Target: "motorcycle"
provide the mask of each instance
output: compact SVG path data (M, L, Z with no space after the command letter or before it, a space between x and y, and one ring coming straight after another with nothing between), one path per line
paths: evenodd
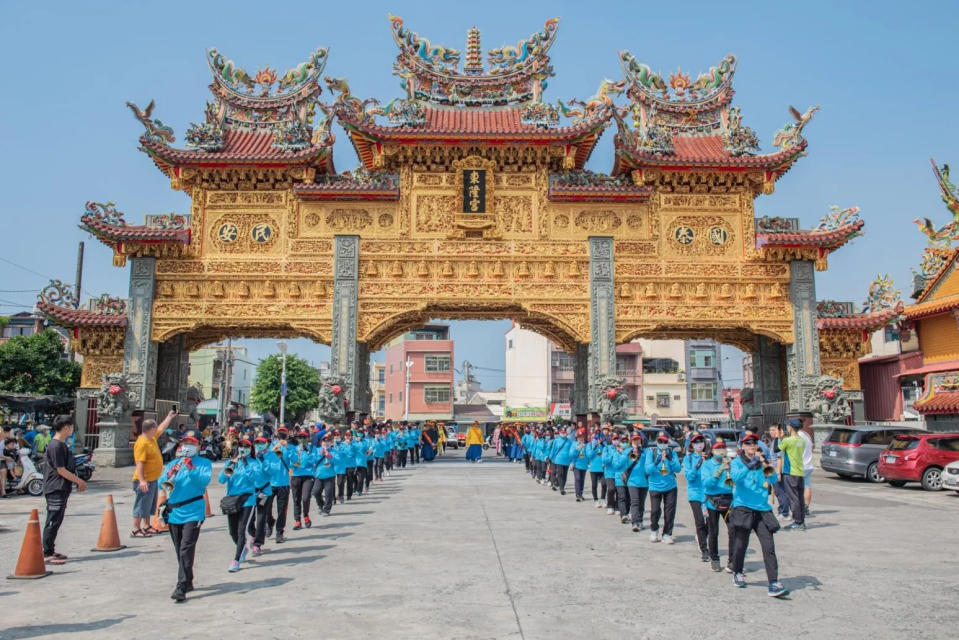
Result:
M221 459L222 455L222 450L221 445L223 438L211 435L204 438L199 453L201 456L205 457L211 461L216 461Z
M43 475L39 472L30 456L30 451L26 448L19 448L18 453L19 461L11 472L11 478L12 490L21 493L26 492L33 496L39 496L43 493L44 480Z
M95 465L92 458L92 454L88 448L85 448L82 454L78 454L74 456L75 470L76 475L81 479L88 482L92 476L95 469Z

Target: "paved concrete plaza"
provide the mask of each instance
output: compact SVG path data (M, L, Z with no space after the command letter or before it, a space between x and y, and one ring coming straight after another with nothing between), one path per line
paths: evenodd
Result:
M576 504L571 492L565 498L528 480L521 466L491 459L472 466L455 450L434 463L396 472L370 494L346 504L308 530L289 532L290 542L280 546L267 542L268 551L235 574L226 573L232 547L222 514L206 522L197 553L196 589L182 605L169 600L177 572L168 537L129 540L131 498L127 470L98 470L87 494L73 494L58 546L71 560L44 580L0 583L0 638L285 638L659 638L944 638L959 629L959 540L959 495L844 481L817 470L813 514L807 533L776 534L782 581L793 593L785 602L768 598L760 554L752 548L746 562L749 589L734 589L728 574L714 574L697 558L688 504L680 500L675 545L650 544L647 533L634 534L589 503ZM43 504L40 499L20 497L0 502L4 575L13 571L29 509ZM98 531L106 493L114 493L125 551L91 554ZM212 502L217 505L223 488L212 485Z

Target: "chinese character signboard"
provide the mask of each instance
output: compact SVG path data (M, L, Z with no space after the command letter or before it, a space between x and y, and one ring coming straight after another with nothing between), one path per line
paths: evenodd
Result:
M464 169L462 177L463 190L462 201L462 208L461 213L481 214L486 213L486 181L487 173L485 169Z

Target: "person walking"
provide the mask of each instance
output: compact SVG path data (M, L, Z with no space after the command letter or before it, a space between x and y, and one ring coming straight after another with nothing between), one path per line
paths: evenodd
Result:
M226 485L226 496L234 498L235 508L227 513L229 531L235 545L234 558L228 568L229 573L239 571L241 563L247 558L247 530L255 507L260 498L256 488L269 484L259 460L255 458L251 441L243 437L238 443L238 456L227 464L218 476L218 483Z
M298 433L298 442L295 448L287 454L287 463L292 471L291 486L291 498L293 503L294 531L301 530L304 524L308 529L312 524L309 517L309 511L313 481L313 472L315 451L310 444L310 434L308 430L304 429Z
M803 421L798 417L790 417L785 420L790 435L780 441L780 448L784 455L783 465L786 470L783 478L787 496L792 512L793 523L786 527L787 531L801 530L805 532L804 485L805 471L803 461L806 444L805 440L798 434Z
M629 514L632 531L637 533L643 529L642 525L649 484L646 468L648 453L644 446L643 437L638 430L631 437L631 447L627 456L628 460L627 466L624 472L630 507Z
M567 481L571 458L570 450L572 443L565 428L561 428L558 437L554 439L553 446L550 453L550 459L554 467L554 479L553 490L558 490L561 496L566 494L565 488Z
M60 565L65 564L67 556L55 551L55 545L59 529L62 524L73 483L77 485L78 492L86 491L87 483L75 475L75 461L67 443L73 434L74 428L73 418L68 415L60 415L55 420L53 426L54 436L45 449L44 495L47 509L46 521L43 530L42 541L44 560L45 564Z
M204 498L212 476L212 463L204 457L198 456L199 440L191 433L182 438L175 453L175 458L161 470L161 478L172 487L163 511L163 518L168 526L178 565L178 573L176 585L171 597L177 603L186 599L186 594L194 589L194 575L193 568L196 547L206 512Z
M730 519L733 533L732 566L734 587L744 588L746 584L743 569L750 533L754 532L759 540L768 582L768 596L782 598L790 592L778 581L778 563L773 536L779 528L779 524L773 515L769 499L769 483L775 481L775 471L764 465L764 460L758 453L758 438L753 434L748 434L742 438L740 454L732 461L730 474L735 485Z
M707 549L710 557L711 569L715 572L721 571L718 543L719 521L724 520L727 533L727 572L732 573L731 551L732 547L732 530L727 515L732 502L734 484L729 474L730 466L725 442L720 438L712 446L710 459L705 461L700 471L701 480L707 508Z
M330 515L334 503L336 470L335 461L335 454L332 447L332 437L327 433L321 442L320 448L317 452L313 474L314 479L312 492L321 515L325 517Z
M687 454L682 463L682 470L687 483L687 497L694 519L697 540L703 562L710 562L707 540L708 536L708 528L706 520L705 492L702 484L701 469L710 454L705 447L705 437L700 433L696 432L690 436Z
M134 502L132 512L132 525L131 538L143 538L161 533L150 524L150 518L156 513L158 497L158 481L164 469L163 458L156 439L158 433L166 430L176 415L176 411L170 411L159 426L155 420L149 419L143 421L140 434L134 444L133 451L135 470L133 477Z
M675 517L677 497L677 486L675 476L681 469L677 456L669 449L669 438L661 431L657 437L656 450L647 457L646 470L649 481L649 493L651 505L651 529L650 542L657 542L661 541L667 544L674 544L672 533ZM661 513L663 517L663 528L660 534L659 523Z
M630 451L629 444L624 436L620 437L614 437L615 450L610 459L610 464L613 475L613 483L617 498L617 509L622 524L626 524L629 520L630 497L626 484L625 471L631 463L629 456Z
M594 433L589 445L587 447L588 471L590 475L591 485L591 493L595 508L601 508L606 497L606 487L603 478L603 462L602 455L604 447L598 434Z
M336 494L334 499L341 504L345 503L347 476L347 462L353 458L353 453L352 446L347 447L339 430L333 430L333 444L331 450L333 454L333 464L335 476Z
M814 451L814 443L812 427L813 417L810 412L803 411L801 412L796 412L796 416L803 422L798 434L806 444L803 454L804 481L803 492L803 501L804 519L810 515L810 509L812 493L811 483L811 479L814 469L813 457Z
M276 533L275 541L279 544L286 541L285 532L290 492L290 468L289 457L294 449L288 440L288 428L281 425L276 431L276 439L273 444L272 451L264 457L264 467L270 479L272 493L271 502L276 505L276 517L272 512L272 507L268 512L268 538Z
M482 457L482 447L484 440L483 435L478 422L474 421L467 432L466 443L467 446L466 459L471 462L476 463L480 461Z
M579 428L576 433L576 443L570 446L569 454L571 458L574 475L574 485L575 497L577 502L582 502L585 485L585 479L589 465L588 450L588 446L586 442L587 434L585 428Z
M782 518L788 518L790 513L790 506L783 479L785 474L784 467L786 465L785 456L781 449L781 441L784 435L781 425L774 424L769 427L769 434L770 440L769 447L770 455L768 459L769 463L777 469L777 480L773 486L774 491L777 503L777 514Z

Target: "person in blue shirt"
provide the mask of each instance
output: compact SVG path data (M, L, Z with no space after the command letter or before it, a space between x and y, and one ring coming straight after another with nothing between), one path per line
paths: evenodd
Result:
M354 489L357 496L362 496L367 484L367 463L372 451L372 441L367 438L365 430L356 423L353 424L356 431L356 435L353 442L354 447L355 467Z
M272 497L271 476L264 459L268 453L269 439L263 435L258 435L254 441L254 449L256 457L263 470L264 478L261 486L256 486L256 493L266 497L257 501L254 508L254 514L250 522L248 533L252 539L250 548L251 554L255 557L260 555L266 536L267 522L272 510Z
M310 443L310 432L304 428L298 432L295 446L289 447L286 452L286 462L292 473L291 487L294 521L293 531L302 530L304 523L307 528L313 526L309 517L310 502L314 480L312 474L314 463L315 450Z
M574 472L574 489L577 502L582 502L585 483L585 479L589 464L588 453L588 446L586 442L587 432L582 428L576 431L576 442L570 445L568 452Z
M768 595L772 597L783 597L789 592L778 580L778 564L773 535L780 527L772 511L769 500L771 486L776 480L776 472L758 452L758 436L748 432L741 440L740 453L730 466L730 473L735 486L730 518L733 536L732 563L734 587L746 587L743 568L750 532L755 532L760 542L768 583Z
M162 484L173 483L164 510L164 519L168 525L178 564L178 579L171 598L179 603L186 599L185 594L193 590L193 569L196 546L206 514L204 496L212 477L212 463L207 459L198 455L199 440L191 434L182 439L176 452L176 458L165 466L160 476Z
M398 460L397 467L406 469L409 445L409 435L407 431L407 427L405 421L400 424L399 432L396 437L396 446L398 453Z
M550 453L550 457L553 467L553 491L558 490L561 495L566 495L565 489L571 458L570 453L571 441L566 432L565 428L561 428L558 437L554 439Z
M611 435L607 440L603 450L602 457L604 472L604 484L606 485L607 515L619 515L618 506L618 499L615 478L616 471L613 461L613 457L618 454L618 449L617 445L619 440L619 435Z
M603 462L602 457L603 447L600 437L595 433L587 448L588 469L591 481L591 494L596 508L601 508L606 497L606 487L603 481Z
M687 453L682 463L682 470L686 480L687 492L687 498L692 511L695 525L696 537L701 553L701 559L704 563L710 561L707 542L708 532L705 513L705 496L701 476L701 468L711 454L706 448L706 438L700 433L694 432L690 435Z
M311 446L314 450L319 447L321 442L327 431L326 427L322 422L318 422L313 425L310 437L310 442ZM304 429L308 429L308 427L304 425Z
M320 446L315 452L313 476L314 480L312 492L316 500L318 508L322 516L329 516L334 503L336 474L335 455L333 448L333 439L332 434L326 433L321 441Z
M287 460L288 450L293 447L288 440L288 429L284 426L280 426L275 433L276 437L271 444L271 452L266 457L270 464L265 464L270 479L272 494L270 500L271 504L276 503L276 517L272 512L272 508L268 511L267 530L267 537L272 537L275 528L277 544L287 541L284 535L286 524L290 490L290 469Z
M631 438L631 448L627 455L628 461L627 466L624 471L627 475L626 486L629 498L629 515L633 532L641 531L649 485L646 470L647 452L644 446L643 436L640 431L635 431Z
M721 519L725 524L727 535L727 559L730 555L728 550L732 548L732 531L727 515L731 506L733 482L729 473L729 461L725 442L720 437L712 446L710 458L704 462L699 473L707 508L707 546L712 570L716 572L721 571L718 548L718 535ZM727 572L732 573L731 560L727 560Z
M608 464L611 468L613 483L617 499L617 512L622 523L628 522L629 506L629 495L623 475L630 463L628 456L630 451L629 443L624 434L620 436L613 436L614 450L610 456Z
M531 428L528 425L523 427L523 433L520 439L520 444L527 474L533 476L533 471L531 450L533 442L533 437Z
M544 486L551 486L550 478L547 475L547 469L549 465L549 453L553 443L553 431L548 428L544 430L539 447L538 456L540 463L539 483Z
M247 531L256 503L261 498L257 494L256 488L269 484L260 462L254 457L252 443L244 438L238 442L238 457L227 463L217 478L220 484L226 484L226 496L248 496L237 512L228 514L228 528L236 547L234 558L229 567L230 572L239 571L241 563L245 560L247 552Z
M388 449L388 443L386 437L386 432L384 428L378 430L374 427L373 457L374 463L374 480L378 482L382 482L385 469L385 459Z
M412 467L419 462L420 456L420 445L421 431L419 423L413 423L408 430L408 440L409 462Z
M357 490L357 474L358 470L357 461L357 448L352 429L347 429L343 432L343 451L353 454L345 457L346 477L346 490L345 497L346 501L350 501L353 495ZM362 487L360 487L360 493L362 493Z
M342 504L345 502L346 494L348 462L353 460L354 456L352 445L348 446L345 444L342 432L337 429L332 432L332 442L333 462L335 474L336 492L335 500Z
M681 469L677 454L670 450L668 436L661 431L657 436L655 448L647 455L646 470L648 478L651 516L650 541L674 544L672 533L675 517L677 498L677 486L675 476ZM661 514L663 518L663 530L659 531L659 522Z

